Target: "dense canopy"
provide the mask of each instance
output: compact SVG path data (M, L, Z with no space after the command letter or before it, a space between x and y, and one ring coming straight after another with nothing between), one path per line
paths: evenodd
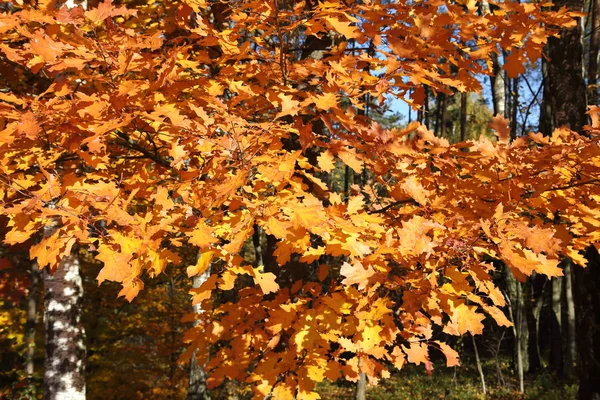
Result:
M10 62L2 73L0 151L0 211L9 219L5 243L14 245L37 237L29 256L52 271L76 247L85 247L104 265L96 279L121 282L123 295L132 302L147 281L162 274L169 264L181 264L180 250L193 246L200 252L196 263L186 267L190 278L210 270L211 276L191 294L205 312L191 316L200 322L185 338L209 374L209 386L219 385L227 378L253 383L257 398L271 393L276 399L315 399L314 382L343 378L356 381L362 371L374 382L408 362L432 368L429 353L440 349L450 366L458 364L457 353L441 339L442 335L481 334L486 315L505 327L511 324L502 311L504 296L491 279L502 261L519 280L534 273L559 277L561 256L585 265L581 251L600 240L598 108L591 110L593 124L580 133L559 126L550 137L534 133L510 141L509 121L498 114L490 123L495 135L452 144L416 121L402 128L385 129L371 118L393 96L422 112L426 91L447 94L481 90L480 75L492 73L492 56L505 54L507 75L514 78L540 57L548 36L575 24L574 14L539 3L453 1L214 1L189 0L179 3L102 2L95 7L58 7L53 1L19 5L0 15L0 54ZM47 226L55 227L53 233L41 236ZM345 170L345 183L336 178Z

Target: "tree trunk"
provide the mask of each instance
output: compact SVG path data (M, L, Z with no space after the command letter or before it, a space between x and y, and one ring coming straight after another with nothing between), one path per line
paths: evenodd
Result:
M355 396L355 400L366 400L366 395L367 379L366 374L361 372L359 375L359 380L357 383Z
M36 347L35 342L38 311L37 307L39 292L40 274L37 262L32 262L30 274L31 278L28 295L27 302L26 338L27 347L25 368L30 388L29 392L34 398L36 386L33 381L33 377L35 372L35 353Z
M586 268L578 267L574 268L574 283L577 289L575 292L576 338L579 357L578 367L579 383L579 400L600 400L600 394L600 276L600 257L594 246L590 246L585 253L589 262Z
M424 102L423 111L423 115L424 123L427 129L430 129L430 117L429 100L429 96L430 90L428 86L424 86L425 97Z
M525 363L527 360L525 356L527 353L527 339L525 335L527 328L523 326L526 321L524 317L523 296L522 297L521 285L514 277L508 267L504 267L507 268L505 272L507 289L507 295L509 302L509 312L513 326L514 345L513 350L513 357L519 381L519 388L520 392L524 392L524 385L523 376L526 369Z
M476 364L480 378L482 386L482 392L484 396L485 397L487 393L487 389L485 380L485 376L483 370L479 355L478 350L475 339L473 335L471 335L474 352L476 360Z
M435 113L434 128L433 128L435 136L439 137L439 135L441 124L441 120L442 102L443 94L439 93L435 98L434 102L435 106Z
M563 329L562 324L562 291L563 281L562 277L558 277L551 280L552 294L552 307L551 320L549 321L550 329L550 365L557 375L561 376L564 370L563 364L564 360L563 356L562 337L562 333Z
M441 108L440 113L440 136L444 138L446 137L447 133L447 128L446 119L448 103L448 95L444 94L442 94Z
M516 298L515 317L517 322L516 326L517 332L516 345L517 355L518 369L520 387L520 391L524 392L523 374L529 371L528 346L529 348L529 333L525 305L525 300L523 292L523 285L517 281L516 284Z
M534 273L525 284L526 286L525 310L528 332L528 367L528 372L539 371L542 367L539 343L539 324L541 311L543 303L543 289L545 280L546 279Z
M542 58L542 65L541 70L543 81L543 94L542 103L540 107L539 126L539 131L545 136L550 136L553 130L552 121L552 109L550 100L551 94L550 90L550 86L548 82L549 78L548 65L548 61L544 58Z
M190 367L189 385L186 400L210 400L210 393L206 383L207 375L202 366L198 364L194 353L191 359ZM198 288L210 277L211 271L210 266L204 273L193 277L192 286L194 288ZM200 303L193 306L194 313L199 314L203 312L201 305Z
M575 360L576 348L575 308L573 294L573 272L572 263L570 259L563 261L564 269L564 280L565 306L563 311L566 317L566 327L564 327L563 331L567 335L563 335L565 345L564 352L563 375L568 378L572 375Z
M83 291L79 260L76 256L70 255L63 258L57 270L51 275L46 271L44 275L45 299L45 309L44 318L46 338L45 351L44 400L84 400L86 396L85 371L86 348L85 343L85 331L81 320Z
M460 121L460 141L463 142L466 140L467 124L467 102L468 92L462 92L461 95Z
M600 0L590 0L590 7L591 29L589 48L589 56L587 73L588 81L588 104L594 105L598 104L598 59L600 44Z
M580 133L586 122L586 87L583 75L583 64L582 27L579 22L574 27L562 30L560 38L550 38L547 45L548 67L548 75L545 81L548 91L548 99L552 112L552 123L554 127L565 126ZM579 398L583 400L600 398L600 331L600 259L595 248L591 245L585 254L590 261L587 268L575 268L573 285L576 289L575 294L576 339L579 358L578 366L579 384ZM555 7L565 7L573 11L581 12L584 8L584 0L560 0L555 3Z
M500 115L506 117L506 76L504 70L503 72L501 61L496 53L491 53L492 65L492 75L490 75L490 87L492 95L493 109L495 115ZM484 15L491 13L489 3L487 0L483 0L481 3L481 13Z
M510 133L511 140L515 140L517 136L518 121L519 97L519 78L517 77L512 80L511 103L511 119L510 117L511 122Z
M580 133L586 122L586 88L583 76L583 61L582 28L580 22L572 28L562 30L560 38L554 37L549 38L546 48L546 54L548 58L546 84L549 96L548 100L551 110L552 128L558 128L565 126ZM584 8L584 0L560 0L555 2L555 7L566 7L571 10L582 12Z

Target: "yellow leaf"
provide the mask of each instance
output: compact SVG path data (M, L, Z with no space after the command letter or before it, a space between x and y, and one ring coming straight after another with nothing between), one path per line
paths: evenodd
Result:
M189 235L190 235L189 243L193 245L198 246L201 250L209 248L211 244L218 242L218 239L213 236L212 229L208 226L202 221L199 222L194 229Z
M276 119L287 115L294 116L298 114L300 101L294 100L291 95L287 95L283 93L279 93L278 97L280 98L281 111L277 114Z
M353 149L347 149L341 150L338 154L339 158L355 172L359 174L362 172L363 167L363 163L356 154Z
M324 375L327 365L327 361L321 357L311 360L311 365L308 365L307 370L307 374L310 379L315 382L322 382L324 379Z
M288 386L283 383L279 383L278 385L274 387L271 394L271 398L279 400L294 400L295 397L292 388Z
M484 326L481 322L485 317L483 314L476 312L476 306L469 306L462 304L453 309L451 320L444 329L444 332L453 335L462 335L467 332L474 334L481 334Z
M254 280L255 284L259 285L263 293L266 294L273 292L275 292L279 289L279 285L276 282L276 275L272 273L268 272L267 273L263 273L255 269L253 269L254 276Z
M342 244L342 248L348 251L352 257L359 257L367 255L371 253L371 249L370 246L363 242L358 240L355 236L351 236L346 239L346 241Z
M325 110L326 111L333 107L337 106L337 98L335 94L336 93L328 92L323 94L312 97L311 100L313 100L317 109Z
M360 37L360 32L356 26L351 25L351 22L341 21L332 16L328 16L325 18L330 25L331 25L333 29L349 39L355 39Z
M381 326L377 325L367 326L363 329L362 334L362 340L359 342L361 350L367 353L369 353L373 348L378 347L383 339L381 338L380 334L382 330Z
M328 150L327 150L323 152L317 157L318 167L327 172L331 172L335 167L335 163L333 154Z
M486 312L501 326L509 327L513 325L506 317L504 313L501 310L494 306L488 306L484 304L483 303L483 307Z
M347 207L347 211L348 215L352 215L356 213L363 208L365 204L363 195L356 195L358 196L354 196L349 199Z
M427 205L429 192L426 190L424 188L419 181L415 176L410 176L404 180L401 186L404 191L414 200L421 205Z
M366 269L359 261L355 261L353 266L347 262L343 263L340 269L340 274L346 278L341 282L345 285L349 285L358 284L358 289L363 290L368 282L369 278L375 274L375 272L372 267L368 266Z
M207 251L202 253L197 262L196 265L190 266L187 269L188 278L189 277L200 275L205 272L208 268L213 258L215 251Z

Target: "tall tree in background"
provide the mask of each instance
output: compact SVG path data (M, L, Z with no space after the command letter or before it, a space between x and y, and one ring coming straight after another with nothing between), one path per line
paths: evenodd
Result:
M599 91L598 82L598 61L600 46L600 0L589 0L589 14L590 24L588 62L587 71L588 104L597 105L599 100L598 95Z
M600 398L600 382L597 378L600 374L600 265L596 249L591 246L585 254L589 265L585 268L570 268L569 262L565 269L566 290L575 288L576 319L568 315L567 319L569 326L566 331L563 326L563 335L567 336L566 356L565 363L573 363L572 343L576 338L578 353L579 398L583 400ZM549 117L553 128L566 128L576 131L581 131L586 123L586 87L583 75L583 66L582 27L579 23L572 27L563 30L560 38L552 38L548 41L547 50L548 61L547 66L547 75L545 79L547 100L551 113ZM585 2L581 0L562 0L556 2L556 6L564 6L574 11L583 12ZM574 284L568 283L574 275ZM593 65L592 59L589 65ZM569 365L565 370L569 371Z

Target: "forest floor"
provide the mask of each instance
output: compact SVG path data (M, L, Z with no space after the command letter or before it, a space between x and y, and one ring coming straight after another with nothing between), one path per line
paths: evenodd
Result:
M569 400L577 398L577 385L573 382L566 382L556 378L551 372L543 372L536 374L527 375L524 382L525 394L518 392L518 380L508 361L496 363L488 360L483 366L487 389L487 396L483 395L480 377L474 362L459 367L448 368L442 365L437 365L431 376L426 374L423 367L410 365L395 373L389 379L381 380L377 386L368 386L366 399L373 400L432 400L436 399L453 400L482 399L491 400ZM322 399L333 400L346 400L354 398L355 384L340 381L335 383L324 382L317 387Z

